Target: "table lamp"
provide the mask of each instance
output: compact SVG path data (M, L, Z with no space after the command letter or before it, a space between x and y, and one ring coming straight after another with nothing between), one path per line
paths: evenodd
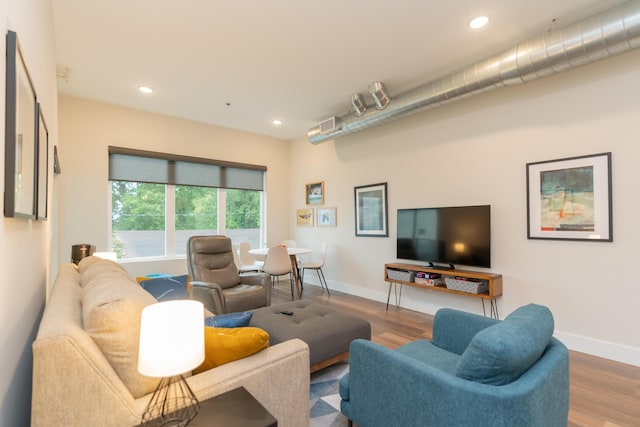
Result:
M162 378L142 416L141 424L145 426L185 426L198 414L199 402L182 375L198 366L204 361L204 329L203 306L201 302L188 300L173 300L150 305L142 309L138 363L138 371L145 376Z

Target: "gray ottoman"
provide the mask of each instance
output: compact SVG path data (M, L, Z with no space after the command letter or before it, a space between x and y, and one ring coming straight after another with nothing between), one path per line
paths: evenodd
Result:
M341 360L348 359L350 342L358 338L370 340L371 336L371 327L368 321L334 310L322 305L306 300L298 300L290 302L253 310L253 315L250 325L261 328L268 332L270 337L270 346L294 338L298 338L306 342L310 349L310 371L314 372ZM281 314L288 311L292 312L292 315Z

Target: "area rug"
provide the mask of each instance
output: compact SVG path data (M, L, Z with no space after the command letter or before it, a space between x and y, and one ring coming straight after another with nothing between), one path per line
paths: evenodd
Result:
M312 374L310 381L310 427L343 427L347 426L347 418L340 413L339 381L349 370L349 366L348 362L340 362Z

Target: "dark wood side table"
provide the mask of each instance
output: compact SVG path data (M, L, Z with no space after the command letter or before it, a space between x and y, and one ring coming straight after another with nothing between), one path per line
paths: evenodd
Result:
M200 407L197 415L188 425L188 427L277 427L277 421L260 402L255 399L244 387L240 387L206 400L200 402Z
M198 414L189 425L190 427L277 427L277 421L243 386L201 402Z

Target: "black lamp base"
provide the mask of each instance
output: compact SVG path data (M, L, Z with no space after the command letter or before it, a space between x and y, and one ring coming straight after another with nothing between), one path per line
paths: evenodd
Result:
M199 402L182 375L162 379L153 394L142 416L141 422L141 426L150 427L178 427L187 426L193 418L197 415L199 408Z

